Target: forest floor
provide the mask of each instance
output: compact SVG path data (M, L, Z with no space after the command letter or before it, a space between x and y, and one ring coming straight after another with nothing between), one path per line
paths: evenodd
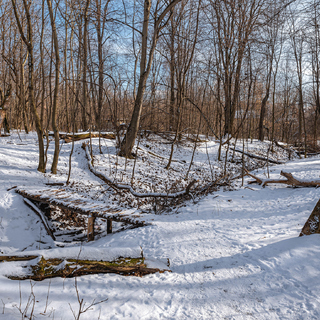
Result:
M243 154L230 150L226 168L224 160L226 149L222 148L222 161L217 161L219 144L212 141L198 143L192 165L187 175L195 143L185 138L175 149L172 164L169 170L165 169L170 152L169 137L150 135L140 139L136 159L125 160L116 156L115 140L101 139L101 154L98 139L91 140L94 169L117 184L132 185L135 192L172 194L185 190L191 181L196 180L190 192L192 196L177 200L145 198L136 198L128 191L116 191L90 172L81 140L75 143L69 186L56 186L76 199L134 216L146 222L145 226L132 229L121 223L114 223L114 234L106 234L104 220L97 221L97 236L94 242L84 242L85 228L71 226L80 230L75 238L68 235L69 227L62 217L51 223L59 235L55 241L47 234L39 218L24 202L22 197L11 188L17 186L26 190L47 190L52 188L45 183L66 183L71 144L62 143L57 175L37 173L38 149L35 134L12 133L10 137L0 137L0 255L54 252L63 255L64 250L101 254L112 251L114 256L137 252L137 248L142 248L145 259L157 265L169 262L171 272L157 273L139 277L127 277L116 274L99 274L82 276L77 278L54 278L36 282L27 280L10 280L7 276L28 275L30 265L26 261L0 262L0 319L21 319L23 312L29 317L32 312L36 319L74 319L73 311L77 316L82 298L86 308L94 301L99 303L80 315L82 319L320 319L320 235L297 237L320 196L320 190L315 188L293 188L282 184L266 186L248 185L250 178L230 180L241 173ZM268 152L270 143L254 141L245 142L244 151L285 163L266 167L266 161L244 157L246 167L261 178L279 178L281 170L289 172L302 179L320 178L320 157L288 160L288 152L276 147L274 153ZM229 182L207 194L199 192L213 181L225 175L227 171ZM54 145L51 141L48 153L48 170L51 164ZM236 147L242 150L243 146L240 140Z

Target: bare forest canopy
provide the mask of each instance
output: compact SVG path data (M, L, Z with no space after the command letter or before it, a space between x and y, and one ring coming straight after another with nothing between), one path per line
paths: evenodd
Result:
M6 120L12 129L37 130L39 142L39 171L45 171L43 136L50 131L54 131L56 151L51 170L55 174L59 147L59 132L102 131L126 132L119 142L119 155L130 156L138 130L169 131L178 135L182 133L203 134L222 140L227 134L236 137L266 139L305 145L317 142L320 107L320 32L319 25L320 3L315 0L169 0L60 0L0 0L0 66L1 110L5 110Z

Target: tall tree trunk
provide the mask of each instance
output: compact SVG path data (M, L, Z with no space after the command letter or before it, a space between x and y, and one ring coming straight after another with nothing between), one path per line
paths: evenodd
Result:
M182 0L173 0L167 5L160 15L156 15L156 18L154 26L154 31L152 39L151 47L149 51L149 55L147 54L148 44L148 33L150 13L152 1L150 0L144 0L144 17L142 31L141 60L140 58L140 72L138 88L131 120L124 138L121 143L119 154L120 156L131 157L132 150L137 136L142 108L143 98L147 79L151 69L153 58L160 32L169 21L163 22L166 16L175 5Z
M175 34L174 21L172 16L171 19L171 24L170 45L170 94L169 121L169 130L172 131L176 129L178 120L176 119L174 110L175 102L175 91L174 93L175 87L174 89L175 83L175 68L174 64L175 60L175 55L174 40Z
M55 68L55 82L54 97L52 109L52 127L54 134L55 145L54 154L51 170L52 173L55 174L57 173L57 169L59 154L59 134L56 122L57 104L59 89L59 72L60 64L59 47L58 42L55 22L53 13L51 0L47 0L47 3L49 11L52 31L54 43L55 53L55 61L56 59Z
M84 17L83 38L83 59L82 64L83 62L82 79L82 86L83 84L82 93L83 98L82 105L82 119L83 131L87 131L88 129L88 123L86 118L87 98L87 51L88 43L87 45L88 35L88 13L90 2L90 0L86 0L86 4L84 12Z
M134 145L138 130L139 126L143 100L147 78L150 70L146 69L147 63L147 46L150 10L151 10L151 0L144 0L144 17L142 35L141 59L140 62L140 74L138 88L131 120L125 136L121 143L119 155L127 157L131 157L131 153Z
M267 86L266 93L261 103L260 115L259 126L259 139L260 141L264 141L264 121L266 113L266 108L267 102L269 98L270 86L270 82Z

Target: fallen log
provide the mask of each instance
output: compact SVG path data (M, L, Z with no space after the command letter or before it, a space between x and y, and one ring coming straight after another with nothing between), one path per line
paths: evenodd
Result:
M253 178L254 179L256 180L252 182L253 181L249 181L249 184L254 183L258 183L260 185L264 182L259 178L256 176L252 174L246 169L244 169L245 173L244 175L247 175Z
M177 198L185 195L189 195L191 187L196 183L196 180L191 181L185 190L179 192L173 193L151 193L153 192L147 193L140 193L135 191L131 186L122 184L118 184L114 182L109 178L96 170L93 166L93 160L92 160L88 149L87 148L87 144L83 143L82 147L85 151L86 157L88 161L88 165L89 169L92 173L103 181L108 185L115 190L124 190L129 192L134 196L138 198Z
M59 133L59 138L64 140L66 142L64 143L69 143L73 141L78 141L83 140L90 139L90 135L92 139L93 138L99 138L99 135L101 138L114 140L116 138L114 133L103 133L103 132L99 134L99 132L84 132L82 133L75 133L74 135L71 133ZM54 134L51 132L50 131L49 136L51 136Z
M320 186L320 180L309 180L311 181L301 180L300 179L293 177L294 176L290 173L288 173L281 171L280 175L285 176L283 177L287 178L288 184L299 187L316 187Z
M296 178L290 173L282 171L281 170L280 175L286 178L286 180L280 179L261 179L249 172L245 169L246 175L247 175L255 179L254 183L255 182L264 187L271 183L278 184L285 184L297 187L319 187L320 185L320 180L311 180L309 181ZM254 182L250 182L248 183L252 183Z
M92 274L100 274L113 273L125 276L136 276L140 277L146 275L156 273L162 273L166 271L170 271L169 269L151 268L147 266L143 257L135 258L128 257L126 258L120 258L114 261L92 260L81 260L75 256L73 259L51 258L47 259L40 255L34 256L0 256L0 262L25 261L30 261L36 259L34 263L30 262L31 272L24 275L7 275L7 277L13 280L22 280L31 279L37 281L41 281L45 279L58 277L69 278Z
M67 135L63 138L65 142L66 143L70 143L74 138L74 141L78 141L88 139L90 139L90 133L86 133L86 134L77 135L73 138L73 134ZM101 138L115 140L115 134L111 133L102 133L99 135L99 133L91 133L91 138L99 138L100 135Z
M15 261L29 261L38 258L38 255L27 255L23 256L7 255L2 256L1 254L0 258L0 262L4 262L4 261L8 262Z
M254 154L249 153L239 149L235 148L230 148L230 150L241 153L251 158L268 162L275 164L283 164L286 162L274 160L269 158L265 158Z

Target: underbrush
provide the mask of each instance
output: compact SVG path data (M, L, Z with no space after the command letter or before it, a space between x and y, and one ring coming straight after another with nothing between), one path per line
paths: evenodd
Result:
M110 185L103 183L103 188L94 192L90 189L91 197L96 200L100 200L115 208L132 208L139 209L143 212L149 212L160 213L182 204L185 200L196 199L221 187L228 191L237 187L234 182L237 178L241 177L244 168L250 171L261 168L266 168L266 173L269 169L270 161L286 162L292 156L292 152L280 146L275 145L271 149L271 143L254 140L246 140L243 147L243 142L238 140L237 145L233 139L219 149L220 144L216 141L208 140L204 137L195 141L188 139L181 140L174 148L173 159L169 168L167 168L170 155L171 145L167 137L163 138L156 135L140 136L134 150L134 158L130 159L118 156L115 141L103 140L100 146L98 139L93 139L90 148L92 159L91 163L97 172L116 184L120 185L131 186L134 192L146 195L145 197L138 197L129 191L110 187ZM170 198L165 196L156 198L148 195L158 193L170 195L186 190L191 183L193 184L189 194L183 197ZM77 192L88 193L89 185L84 185L81 181L74 179L70 187ZM251 156L258 156L258 159Z

